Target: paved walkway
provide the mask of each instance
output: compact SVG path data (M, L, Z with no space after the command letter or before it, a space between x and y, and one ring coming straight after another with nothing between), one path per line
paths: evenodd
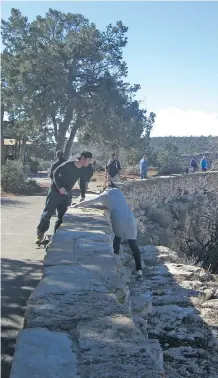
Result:
M44 205L45 197L33 196L35 197L12 197L2 198L1 219L2 228L1 253L2 283L2 374L2 378L8 378L17 335L18 331L23 327L23 322L26 305L27 300L41 277L42 267L42 261L45 253L44 249L36 249L34 243L36 228L40 215ZM51 218L53 224L55 218Z

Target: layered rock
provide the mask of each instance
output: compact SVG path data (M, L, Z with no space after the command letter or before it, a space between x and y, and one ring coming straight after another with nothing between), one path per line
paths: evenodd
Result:
M130 295L137 292L140 296L149 291L152 297L152 310L145 316L140 312L141 317L147 320L147 325L148 337L159 339L164 353L164 364L166 376L170 378L190 378L194 377L203 378L216 378L218 375L218 277L209 273L198 267L180 264L175 263L176 254L166 247L147 246L140 249L145 266L143 271L145 278L142 283L132 281L130 287Z

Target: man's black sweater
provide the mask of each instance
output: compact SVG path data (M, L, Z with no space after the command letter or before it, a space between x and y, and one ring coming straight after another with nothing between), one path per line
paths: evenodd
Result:
M83 168L77 168L74 163L73 161L66 161L57 168L56 169L53 174L53 182L51 188L51 190L56 191L62 187L69 193L72 189L76 182L80 179L80 185L81 195L85 195L85 174L86 170Z

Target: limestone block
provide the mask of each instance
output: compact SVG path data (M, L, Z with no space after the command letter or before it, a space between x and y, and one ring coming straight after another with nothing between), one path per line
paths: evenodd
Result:
M118 299L115 294L85 291L87 292L80 293L70 292L64 295L47 294L40 298L29 299L26 314L26 327L46 327L50 329L72 329L76 327L79 321L88 321L110 315L122 314L130 317L130 309L128 304L118 302Z
M67 231L61 228L53 235L52 240L52 247L53 249L58 248L56 249L61 249L61 247L68 247L73 246L74 241L77 239L90 239L93 241L106 242L111 241L111 235L106 235L103 231L99 230L94 230L82 231L72 230L72 228Z
M164 356L168 362L166 364L166 375L173 378L173 373L178 374L178 377L191 378L195 376L202 377L202 378L206 377L215 378L218 376L218 361L216 353L212 353L205 350L201 348L194 348L190 346L181 346L183 347L171 348L165 351L164 352Z
M163 366L162 353L158 341L146 340L142 334L131 319L121 315L107 317L91 322L79 324L78 329L80 353L79 367L81 374L84 378L123 377L155 377L158 373L162 372Z
M37 287L31 295L30 298L33 299L41 297L47 294L65 294L71 292L71 293L87 291L95 291L105 293L109 292L106 285L96 273L90 269L86 267L76 266L56 266L52 267L47 267L44 272L45 274Z
M36 328L34 329L25 329L20 332L17 340L15 354L14 356L10 378L22 378L26 377L31 378L79 378L76 358L71 346L71 341L67 333L54 332L41 328Z
M94 263L98 266L102 265L108 267L108 271L115 268L115 266L119 264L114 254L112 254L112 248L110 244L99 243L97 242L98 245L94 249L90 248L84 249L82 250L75 245L74 246L71 251L63 249L62 251L53 251L52 247L48 251L44 259L44 267L55 265L91 265Z
M158 337L159 340L163 339L168 340L174 343L179 345L181 342L185 342L191 345L198 345L199 342L203 343L208 334L208 330L204 327L204 323L202 319L199 315L197 310L193 307L189 307L183 308L176 305L165 305L153 307L153 311L148 323L148 328L149 334L153 337Z
M155 306L162 305L172 304L185 305L191 305L191 303L189 294L185 295L187 294L181 292L181 293L170 294L158 296L153 296L153 300L152 301Z
M201 304L201 307L204 308L210 308L214 309L214 311L218 313L218 299L211 299Z
M195 266L190 265L167 263L169 264L165 264L170 274L171 274L174 276L179 276L184 279L188 279L197 278L199 277L199 273L204 270L200 268Z
M63 280L65 283L67 276L69 285L74 288L74 291L92 290L103 291L105 292L105 286L110 292L115 289L125 290L126 286L126 282L119 276L117 267L115 264L112 255L112 261L107 261L111 264L106 265L107 260L106 260L100 256L99 259L100 261L98 265L98 259L93 259L92 264L88 265L88 264L79 266L69 265L61 265L46 267L44 269L44 275L43 280L50 277L56 279L58 284L58 280Z
M133 314L137 314L142 316L143 317L147 318L148 316L152 311L152 298L150 293L146 293L148 294L130 295L131 306Z

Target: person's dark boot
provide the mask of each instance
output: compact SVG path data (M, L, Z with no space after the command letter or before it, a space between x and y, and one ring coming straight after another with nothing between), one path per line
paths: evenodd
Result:
M42 241L44 238L44 232L39 232L37 233L37 237L35 243L35 244L39 245Z

